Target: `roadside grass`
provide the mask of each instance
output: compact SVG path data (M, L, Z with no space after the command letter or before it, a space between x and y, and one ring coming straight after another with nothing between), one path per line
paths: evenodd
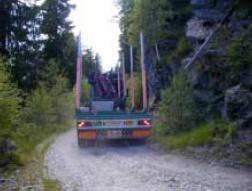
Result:
M62 189L59 182L56 180L44 179L43 183L44 189L46 191L61 191Z
M169 149L176 149L189 147L193 147L201 145L209 145L212 139L213 130L208 128L198 128L189 132L181 133L179 134L166 136L161 138L160 141L162 145Z
M221 146L233 136L234 136L236 132L235 131L234 125L230 123L228 123L222 120L213 120L213 121L199 125L199 126L188 131L179 132L174 134L163 134L161 129L163 127L158 127L154 128L152 139L154 142L158 142L166 149L172 150L173 149L184 149L188 147L209 146Z
M57 180L51 180L48 176L46 170L44 166L44 158L47 150L52 143L58 135L68 130L73 127L74 121L70 119L67 123L59 125L53 128L53 132L45 130L36 131L29 135L34 138L29 139L25 136L26 137L17 137L17 144L19 144L18 150L14 153L12 157L13 163L9 164L8 166L2 175L2 178L8 179L13 182L12 188L14 188L18 190L27 189L43 188L44 191L58 191L62 190L60 184ZM11 186L7 184L2 186L1 188L8 190Z
M242 155L240 162L242 165L247 166L252 166L252 143L242 143L244 144L240 145L240 148L239 148L241 152L240 153L241 157Z

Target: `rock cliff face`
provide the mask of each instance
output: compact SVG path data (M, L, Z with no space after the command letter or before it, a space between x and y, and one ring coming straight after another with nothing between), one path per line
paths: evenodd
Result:
M213 42L210 41L190 71L191 81L194 88L194 93L196 100L200 105L204 105L202 110L205 115L204 118L210 118L219 114L225 119L236 122L238 128L250 128L252 118L251 114L252 110L251 103L251 84L252 80L251 75L251 67L244 70L237 70L236 73L240 76L240 80L234 83L230 83L232 76L225 76L232 73L226 72L225 61L226 56L225 47L220 47L222 42L217 42L218 45L213 46ZM231 8L232 0L225 0L223 1L211 1L212 3L210 6L209 1L191 1L192 5L197 8L193 9L194 14L193 18L188 21L187 25L186 36L192 41L202 41L210 34ZM248 28L252 21L245 21L236 19L232 14L223 27L227 27L227 30L230 31L228 39L240 34L244 28Z
M226 50L228 47L227 43L214 37L204 49L192 66L187 72L192 86L194 90L193 94L201 114L204 119L208 120L218 116L236 123L238 129L252 128L252 66L245 68L247 69L237 70L235 75L239 76L239 81L231 82L232 74L226 65ZM147 50L147 61L149 88L149 94L152 101L159 95L160 90L169 87L172 76L180 71L184 70L184 66L193 54L216 27L232 7L233 0L191 0L191 4L193 15L188 21L185 27L185 34L194 50L185 58L173 59L162 71L154 70L157 64L155 52L153 47ZM227 42L234 37L239 35L243 30L247 30L252 23L251 19L243 19L235 17L235 11L227 20L222 27L229 31L227 35L220 31L215 36L222 35ZM167 48L171 48L170 44L160 43L159 46L161 54L163 49Z

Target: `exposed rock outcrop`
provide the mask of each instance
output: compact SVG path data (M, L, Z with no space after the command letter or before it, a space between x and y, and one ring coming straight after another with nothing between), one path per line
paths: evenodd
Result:
M244 88L240 85L231 88L227 90L226 89L225 98L225 105L227 116L231 121L235 121L237 125L237 127L242 128L248 128L252 127L252 92Z
M195 18L190 19L187 24L187 28L186 33L187 38L191 39L192 40L204 40L213 30L213 26L209 27L205 24L207 21L194 17Z

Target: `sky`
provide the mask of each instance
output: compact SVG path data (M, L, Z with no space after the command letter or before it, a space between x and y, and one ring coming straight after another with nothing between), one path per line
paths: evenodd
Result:
M102 64L103 71L110 71L111 67L115 67L118 61L119 55L118 53L119 49L119 35L120 33L118 19L118 7L114 4L115 0L70 0L71 4L75 4L76 8L72 12L69 19L72 20L75 27L74 31L76 35L81 31L82 37L82 44L85 48L89 47L91 48L100 55Z

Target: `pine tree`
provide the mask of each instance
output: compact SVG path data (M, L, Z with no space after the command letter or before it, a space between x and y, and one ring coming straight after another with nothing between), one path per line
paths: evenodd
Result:
M76 56L76 51L77 49L75 39L71 31L72 25L70 21L68 21L68 17L73 7L69 2L69 0L46 0L42 6L43 20L41 26L41 30L42 34L46 36L44 43L45 47L43 53L45 60L56 59L60 64L60 69L65 71L72 84L74 83L74 72Z

